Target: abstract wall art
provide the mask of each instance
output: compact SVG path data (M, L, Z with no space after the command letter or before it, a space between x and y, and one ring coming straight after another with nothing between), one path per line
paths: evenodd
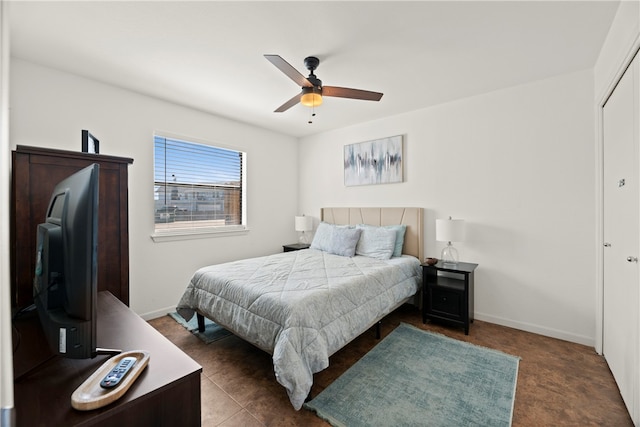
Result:
M344 146L344 180L345 186L352 186L376 184L396 183L403 181L403 158L402 135L378 139Z

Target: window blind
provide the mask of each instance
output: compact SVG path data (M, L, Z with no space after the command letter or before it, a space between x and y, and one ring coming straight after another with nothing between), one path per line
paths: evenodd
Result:
M184 229L199 229L215 227L234 227L243 226L242 206L244 193L243 170L245 152L155 135L154 140L154 176L155 228L156 232Z

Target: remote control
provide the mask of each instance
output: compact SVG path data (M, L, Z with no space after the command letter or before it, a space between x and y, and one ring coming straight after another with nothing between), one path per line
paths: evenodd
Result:
M103 388L108 389L116 387L126 375L135 364L137 359L134 357L125 357L107 374L101 382L100 385Z

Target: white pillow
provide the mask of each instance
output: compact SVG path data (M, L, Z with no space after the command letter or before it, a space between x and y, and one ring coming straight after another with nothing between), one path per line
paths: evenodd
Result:
M320 222L315 232L310 248L325 251L330 247L330 245L332 234L332 225L324 222Z
M393 254L395 246L397 231L389 228L366 226L359 225L355 228L362 230L356 249L356 254L370 257L378 259L389 259Z
M403 247L406 230L407 225L402 224L397 225L389 225L381 226L378 228L392 229L396 231L396 237L394 249L392 257L400 257L402 254ZM370 225L366 224L358 224L358 227L367 228L367 227L372 228L376 228L377 226Z
M349 226L339 226L325 222L321 222L317 228L312 242L310 248L324 251L330 253L343 256L351 257L355 255L356 246L358 242L362 230Z

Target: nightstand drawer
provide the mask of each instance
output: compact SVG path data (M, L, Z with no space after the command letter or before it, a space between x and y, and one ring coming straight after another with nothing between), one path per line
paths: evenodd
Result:
M462 319L464 295L462 293L441 288L430 288L431 297L429 300L431 304L430 310L433 314L437 314L449 318L459 320L457 319Z

